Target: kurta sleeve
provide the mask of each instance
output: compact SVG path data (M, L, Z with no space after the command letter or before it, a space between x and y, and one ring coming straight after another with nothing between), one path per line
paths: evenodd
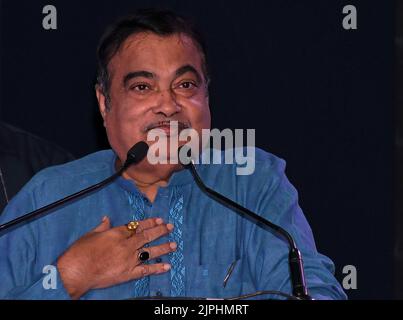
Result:
M0 288L0 299L70 299L69 295L65 289L56 268L56 261L52 261L37 263L38 243L38 229L35 221L18 226L18 227L8 232L0 234L0 273L1 277ZM34 183L30 182L13 199L5 209L0 218L0 223L2 224L31 211L36 209L33 188ZM47 262L50 267L44 270ZM50 281L54 281L54 285L51 285ZM41 248L43 251L47 248Z

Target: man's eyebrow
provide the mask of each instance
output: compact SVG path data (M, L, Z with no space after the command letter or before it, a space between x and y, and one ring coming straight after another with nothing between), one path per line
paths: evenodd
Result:
M185 65L176 70L175 75L177 77L178 77L188 72L189 72L193 73L196 77L198 82L201 82L202 79L200 74L199 73L193 66L189 65Z
M130 72L124 76L123 80L123 84L125 88L127 84L131 79L138 77L142 77L150 79L152 79L155 77L154 74L148 71L132 71L134 72Z

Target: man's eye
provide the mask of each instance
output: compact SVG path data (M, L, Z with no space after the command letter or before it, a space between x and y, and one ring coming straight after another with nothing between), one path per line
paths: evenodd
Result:
M129 89L133 90L143 92L150 89L149 85L143 84L140 84L133 86Z
M188 82L182 82L179 86L179 88L188 89L190 89L196 87L196 85L192 82L186 81Z

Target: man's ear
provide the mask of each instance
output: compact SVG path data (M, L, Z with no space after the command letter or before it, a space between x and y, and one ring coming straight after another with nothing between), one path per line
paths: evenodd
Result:
M106 98L99 84L98 83L95 87L96 95L100 112L104 122L104 127L105 125L105 120L107 112L106 102Z

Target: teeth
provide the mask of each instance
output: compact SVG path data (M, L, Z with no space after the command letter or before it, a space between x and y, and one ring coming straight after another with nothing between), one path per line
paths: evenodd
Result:
M160 122L154 126L153 126L149 129L147 130L149 130L160 127L165 126L171 126L171 122L167 121L163 121L165 122ZM183 124L179 123L176 124L178 125L173 126L173 129L177 128L181 130L187 128L187 126Z

